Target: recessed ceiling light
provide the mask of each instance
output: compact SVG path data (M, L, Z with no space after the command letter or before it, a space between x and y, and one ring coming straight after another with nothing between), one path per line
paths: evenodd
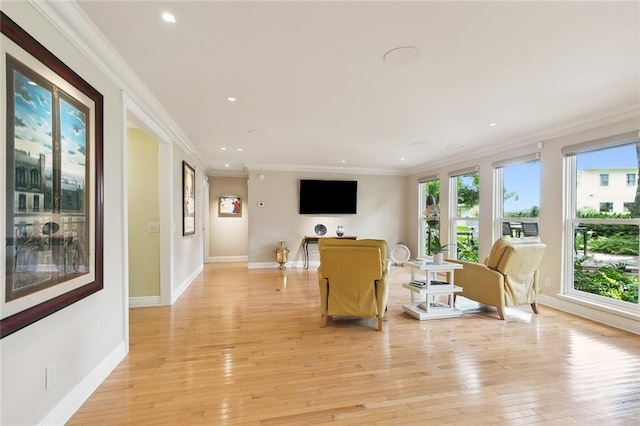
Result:
M162 15L162 18L165 22L170 23L176 23L176 20L174 15L168 12L164 12Z
M491 127L493 127L497 125L497 123L493 123L493 122L488 125Z
M234 97L229 97L226 99L230 102L235 102L236 100L236 98Z
M221 146L221 150L223 151L226 151L227 148L223 146L222 148Z
M343 164L346 163L346 160L341 160L342 165Z
M237 148L238 153L239 152L242 152L243 150L243 148Z
M404 156L403 158L400 158L400 161L405 161L405 160Z
M227 163L223 166L227 168L229 167L229 164Z

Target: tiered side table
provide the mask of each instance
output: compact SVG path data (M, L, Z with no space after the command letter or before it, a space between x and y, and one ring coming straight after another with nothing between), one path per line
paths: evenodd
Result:
M454 308L454 293L462 291L462 288L454 285L454 270L458 269L462 269L462 265L454 263L447 262L437 265L430 261L412 260L404 264L411 268L411 283L402 284L404 288L410 291L411 299L411 303L402 306L405 312L418 320L422 320L459 317L463 311ZM438 274L444 274L446 278L445 282L449 284L435 284L434 281L438 283ZM424 287L418 287L412 284L412 283L421 281L425 283Z

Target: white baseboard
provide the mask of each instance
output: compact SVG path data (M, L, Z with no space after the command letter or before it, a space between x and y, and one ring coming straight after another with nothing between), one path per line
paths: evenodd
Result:
M248 269L270 269L279 268L279 264L276 262L249 262L248 265ZM286 268L299 269L304 269L304 262L300 261L292 261L285 264ZM311 261L309 266L312 268L319 266L319 261Z
M598 309L587 306L586 304L575 302L564 296L561 298L539 294L537 299L540 304L544 305L600 323L630 332L636 334L640 334L640 320L626 315L617 315L614 313L608 312L602 309Z
M152 296L130 297L129 300L129 307L135 308L136 307L158 306L161 305L161 299L159 295L157 296Z
M176 301L184 292L204 269L204 265L200 265L197 269L192 272L181 284L176 290L172 292L170 305L173 305Z
M235 262L248 261L248 256L246 255L242 255L244 256L216 256L208 257L207 259L207 263L216 262Z
M55 406L39 424L43 426L64 425L109 375L126 356L125 342L123 341L98 365L68 394Z

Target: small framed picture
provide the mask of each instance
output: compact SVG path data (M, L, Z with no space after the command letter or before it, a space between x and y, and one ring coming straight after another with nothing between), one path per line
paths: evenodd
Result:
M241 217L242 211L242 207L241 198L237 196L225 196L219 198L218 217Z
M192 235L195 233L195 169L185 161L183 161L183 236Z

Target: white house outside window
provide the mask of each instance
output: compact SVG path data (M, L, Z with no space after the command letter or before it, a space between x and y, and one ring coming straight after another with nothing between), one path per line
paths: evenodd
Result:
M600 186L608 186L609 184L609 174L600 174Z
M565 277L563 291L566 295L618 311L640 314L638 301L639 261L640 242L639 238L640 216L640 188L629 185L629 175L638 176L638 156L640 140L637 131L621 135L566 147L561 150L566 158L568 206L566 217ZM607 176L608 187L601 187L603 176Z

